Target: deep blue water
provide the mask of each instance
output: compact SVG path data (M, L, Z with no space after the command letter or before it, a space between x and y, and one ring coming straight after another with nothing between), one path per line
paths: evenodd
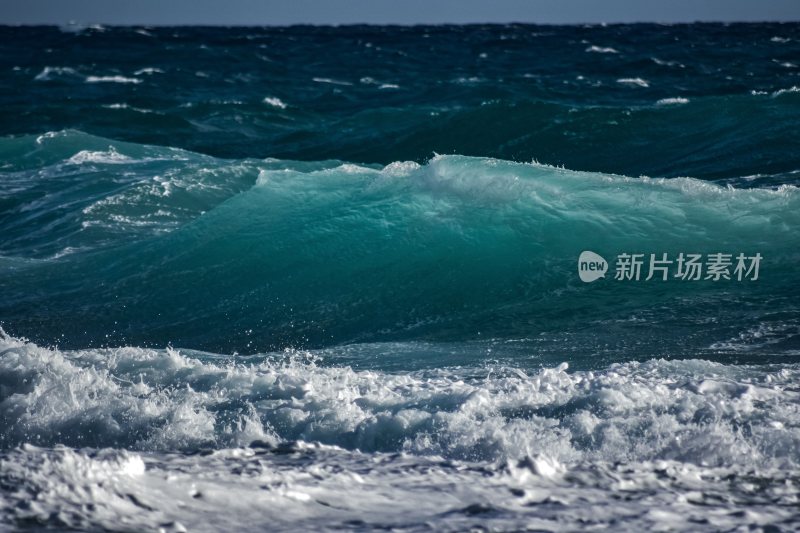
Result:
M800 269L800 24L689 25L210 28L0 27L0 520L15 526L123 529L239 529L397 528L438 530L609 527L622 530L796 527L800 456ZM606 277L587 284L579 278L578 256L588 249L608 261ZM620 254L643 254L641 280L614 279ZM704 270L697 281L678 276L680 255L699 254ZM650 254L671 260L666 279L648 278ZM708 275L711 256L722 253L731 261L720 280ZM760 258L758 274L736 271L737 255Z

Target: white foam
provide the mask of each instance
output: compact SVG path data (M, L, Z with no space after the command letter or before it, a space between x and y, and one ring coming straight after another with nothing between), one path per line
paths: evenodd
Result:
M137 76L145 74L150 75L158 73L162 73L165 72L161 69L152 67L147 67L138 70L133 73Z
M160 450L241 445L258 438L272 442L299 439L363 450L389 449L427 456L437 455L457 459L512 460L544 454L558 463L571 464L577 461L672 460L708 465L799 468L800 462L800 418L794 407L800 396L790 385L800 377L798 365L783 365L780 369L732 367L700 361L615 364L602 371L569 373L566 364L530 374L517 369L494 371L479 379L465 380L461 372L442 371L396 374L317 366L313 352L291 352L241 363L229 358L204 358L174 350L130 348L60 352L6 337L0 339L0 379L7 384L0 407L7 424L0 437L6 446L21 443L115 446L146 450ZM554 475L558 468L541 466L540 475ZM745 422L751 428L746 436L736 429ZM87 422L93 429L89 435L83 430Z
M781 89L773 93L773 96L780 96L785 94L796 93L800 92L800 87L796 86L792 86L792 87L785 89Z
M124 166L113 173L122 186L114 193L101 196L80 210L81 228L89 232L85 237L100 245L124 236L129 239L135 236L156 235L172 231L238 192L251 186L259 170L252 162L219 164L210 158L187 153L177 149L169 149L166 153L159 147L152 152L121 160L115 153L86 151L66 163L119 164ZM93 171L107 172L112 169L92 168Z
M624 78L616 79L617 83L625 85L632 86L645 87L643 88L649 87L649 82L641 78Z
M68 246L51 256L51 259L59 259L66 256L71 255L84 249L85 248L79 248Z
M59 131L50 131L36 137L36 144L41 145L46 141L50 139L66 136L66 132L63 130Z
M574 530L592 526L626 531L759 528L775 522L793 530L799 525L797 477L800 463L799 365L729 366L703 361L624 363L593 371L569 372L566 364L538 371L517 369L449 369L399 374L320 366L312 353L293 352L241 359L180 351L130 348L60 352L0 334L0 415L5 422L0 432L0 520L6 523L25 521L61 528L207 531L308 530L354 526L405 529L466 530L470 528ZM59 441L82 449L58 448ZM181 448L205 453L173 453ZM392 351L392 343L375 347Z
M114 146L109 146L107 151L100 151L82 150L69 158L65 163L77 165L88 163L118 164L131 162L131 158L118 152Z
M271 106L276 107L280 109L286 109L287 105L280 99L276 97L264 97L263 102Z
M722 350L738 352L745 352L763 348L773 345L786 342L800 335L800 324L794 321L789 320L770 323L764 322L746 328L735 336L725 341L713 343L709 348L713 350Z
M412 172L420 169L422 167L418 163L411 161L400 162L398 161L385 166L382 172L389 175L406 176Z
M350 86L352 85L352 83L344 81L329 78L317 77L312 78L313 82L331 84L335 85Z
M657 64L661 66L666 66L684 68L686 66L676 61L662 60L656 57L651 57L650 59Z
M8 488L0 494L0 518L6 523L34 523L58 529L178 531L298 531L372 529L456 531L480 530L503 531L543 530L552 531L604 530L625 531L672 531L767 530L770 524L793 530L798 527L797 488L792 472L703 467L672 461L566 466L543 454L507 463L487 464L415 457L402 454L360 454L329 447L296 443L276 453L264 448L229 449L189 456L174 454L142 454L110 450L96 451L26 447L2 454L0 480Z
M371 77L363 77L359 80L361 84L370 85L377 85L379 89L398 89L399 85L391 83L382 83Z
M611 47L602 47L593 45L586 48L585 51L591 53L614 54L620 54L617 50Z
M142 113L154 113L154 111L149 109L135 107L130 105L126 103L115 103L113 104L103 105L104 108L117 110L122 109L126 109L137 112Z
M661 99L656 102L657 105L680 105L689 103L689 99L682 97L673 97L671 98L667 98Z
M33 78L37 81L48 81L52 80L54 76L71 75L77 75L77 72L73 68L67 67L55 67L45 66L43 70Z
M128 77L119 75L107 76L98 76L90 75L85 78L86 83L109 83L132 84L137 84L142 83L142 80L138 78Z

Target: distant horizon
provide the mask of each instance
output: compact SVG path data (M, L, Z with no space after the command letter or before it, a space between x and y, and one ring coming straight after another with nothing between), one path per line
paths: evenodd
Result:
M279 24L222 24L200 23L118 23L84 22L71 21L66 23L12 23L0 22L0 27L53 27L58 28L73 27L81 29L90 29L94 27L111 28L178 28L182 27L233 28L280 28L303 27L385 27L389 26L402 27L476 26L511 26L594 27L642 25L667 26L680 26L700 24L707 25L748 25L771 24L787 25L800 24L800 18L796 20L746 20L736 21L714 20L703 20L672 22L644 21L616 22L576 22L564 23L542 22L513 21L505 22L477 22L397 23L354 22L338 23L306 23L302 22Z
M401 3L390 0L294 0L290 2L279 0L229 0L223 4L216 0L141 0L127 4L111 4L102 0L28 0L24 2L7 2L0 14L0 25L26 26L49 25L64 26L73 21L81 25L136 26L261 26L280 27L299 25L330 26L357 25L396 25L400 26L488 24L577 25L592 24L656 24L800 22L800 3L795 0L702 0L674 0L668 3L658 0L608 0L600 3L592 0L410 0Z

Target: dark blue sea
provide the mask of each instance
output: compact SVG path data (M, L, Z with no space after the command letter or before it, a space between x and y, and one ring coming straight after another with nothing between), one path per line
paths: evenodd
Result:
M733 24L566 26L529 25L280 27L0 27L0 530L183 531L796 531L800 519L800 24Z

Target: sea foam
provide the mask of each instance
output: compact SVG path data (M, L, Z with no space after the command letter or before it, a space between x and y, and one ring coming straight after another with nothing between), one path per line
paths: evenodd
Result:
M172 349L160 350L136 348L66 351L45 348L5 335L0 340L0 377L3 383L0 412L7 423L0 436L4 449L21 444L117 447L146 451L192 450L201 447L224 448L259 441L271 443L300 440L365 451L394 451L464 460L509 461L544 453L561 463L675 460L699 465L795 468L800 464L796 404L800 397L790 386L800 375L798 366L758 367L727 366L703 361L662 361L616 364L602 370L569 372L566 364L529 373L519 369L473 369L474 378L466 379L463 370L420 371L398 374L321 365L318 353L291 351L241 359ZM746 435L738 431L743 423L750 428ZM392 351L392 343L374 349Z

